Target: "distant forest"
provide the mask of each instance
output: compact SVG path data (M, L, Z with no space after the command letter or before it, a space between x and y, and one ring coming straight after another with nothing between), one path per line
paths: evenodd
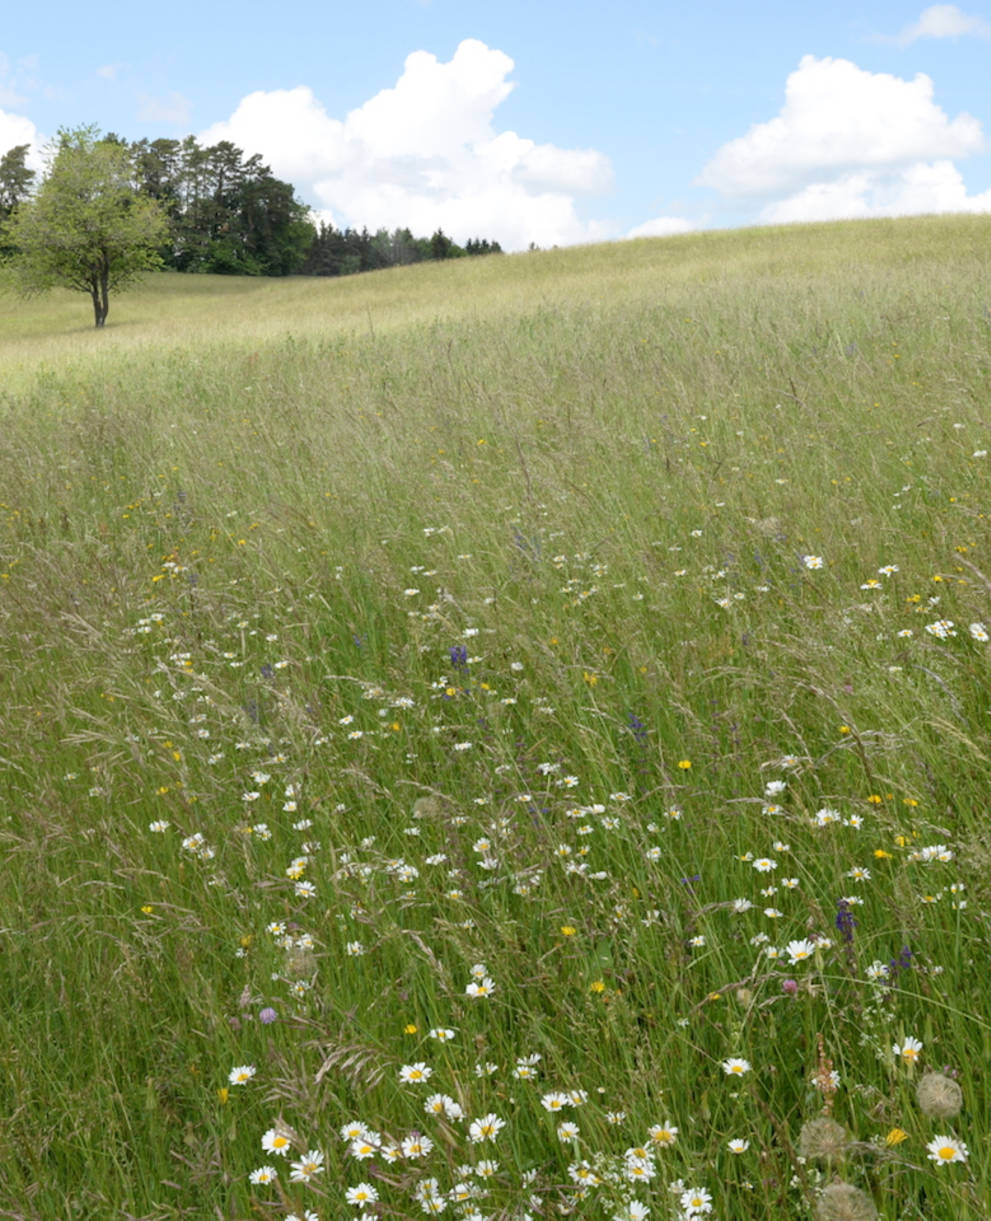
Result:
M498 242L472 238L461 247L438 228L430 238L415 237L408 228L370 232L311 221L309 209L296 198L294 186L276 178L258 155L248 157L229 140L202 148L193 137L128 142L112 132L103 139L127 149L132 160L135 190L157 201L168 221L170 236L159 252L165 267L182 272L270 276L301 275L338 276L420 262L503 252ZM31 190L34 174L25 164L29 145L18 145L0 156L0 224Z

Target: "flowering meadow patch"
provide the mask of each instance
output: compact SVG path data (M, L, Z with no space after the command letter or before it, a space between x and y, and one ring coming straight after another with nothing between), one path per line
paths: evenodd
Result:
M0 1137L0 1211L16 1216L248 1217L276 1221L442 1216L462 1221L915 1218L986 1220L991 1178L987 1133L989 845L985 811L991 742L987 426L980 406L988 322L975 302L991 257L984 218L898 223L920 265L874 226L698 238L542 255L444 271L475 303L450 315L430 270L319 288L362 322L357 330L246 331L211 350L195 335L157 362L123 347L60 378L41 373L7 411L2 567L6 699L2 820L7 1123ZM579 268L616 286L595 305L575 287ZM331 328L334 312L304 284L290 290ZM520 306L516 278L548 295L546 310ZM777 243L790 243L809 270L786 274Z

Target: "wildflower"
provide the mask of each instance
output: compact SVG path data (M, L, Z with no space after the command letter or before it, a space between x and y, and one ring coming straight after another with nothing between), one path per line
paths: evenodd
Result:
M932 635L938 638L943 639L957 635L953 621L946 619L942 619L930 624L925 625L925 630Z
M741 1076L751 1071L751 1065L747 1060L739 1058L728 1058L722 1062L723 1071L728 1075Z
M425 1083L432 1074L433 1070L424 1062L419 1062L402 1066L399 1071L400 1082L404 1084L416 1084Z
M483 998L489 996L495 988L495 984L493 980L486 975L479 981L474 980L467 985L465 990L466 994L473 999Z
M494 1140L506 1123L494 1113L490 1113L471 1122L469 1129L469 1137L473 1144L488 1140Z
M435 1094L428 1097L424 1104L424 1111L428 1114L445 1115L448 1119L459 1120L464 1117L463 1109L453 1098L444 1094Z
M656 1145L669 1146L675 1144L679 1130L678 1127L666 1123L653 1126L649 1129L648 1136L651 1143Z
M712 1212L711 1195L706 1189L693 1187L684 1191L680 1197L680 1203L685 1212L686 1216L693 1217Z
M310 1150L299 1160L291 1163L291 1181L307 1183L315 1176L323 1171L324 1154L317 1150Z
M893 1044L893 1051L894 1055L903 1059L906 1063L913 1064L918 1062L923 1043L919 1040L911 1036L907 1036L902 1044Z
M886 1147L894 1147L908 1138L908 1134L901 1128L895 1127L888 1132L883 1140Z
M991 638L985 625L979 622L974 622L969 625L969 632L972 638L980 642L986 642Z
M789 954L790 964L793 965L810 957L814 952L816 947L813 942L806 939L789 941L785 951Z
M253 1184L268 1184L274 1182L278 1177L277 1171L271 1165L265 1165L254 1170L249 1177L249 1181Z
M544 1108L550 1112L555 1112L570 1104L571 1101L567 1094L557 1092L553 1092L544 1095L541 1099L541 1103Z
M777 861L770 858L758 858L752 862L753 868L760 872L771 872L777 868Z
M804 555L801 557L804 567L809 570L817 570L824 568L824 561L821 556L811 555Z
M291 1141L284 1131L275 1128L266 1131L262 1137L262 1147L264 1151L286 1157L291 1146Z
M415 1159L426 1156L434 1147L433 1141L426 1135L413 1134L404 1139L401 1143L401 1151L403 1156L409 1159Z
M967 1147L964 1143L948 1135L938 1135L926 1145L930 1159L939 1164L967 1161L969 1154Z
M363 1182L346 1190L345 1199L348 1204L362 1206L366 1204L375 1204L379 1198L377 1190L373 1185Z
M625 1177L632 1182L647 1181L653 1178L656 1173L656 1168L651 1158L645 1158L627 1157L624 1168Z
M744 1139L736 1138L727 1141L727 1147L730 1152L736 1154L741 1154L745 1152L749 1149L749 1141Z
M558 1139L562 1142L567 1142L575 1140L580 1136L580 1130L578 1125L572 1122L566 1122L559 1125L557 1129L557 1133Z
M432 1028L428 1033L430 1037L442 1042L453 1041L456 1032L452 1029L446 1028Z
M649 1213L649 1208L642 1203L636 1200L632 1200L625 1205L622 1212L614 1215L613 1221L645 1221Z
M237 1066L231 1069L228 1078L231 1085L243 1085L256 1075L256 1067L252 1065L244 1065L242 1066Z
M961 1089L957 1082L941 1073L928 1071L919 1082L916 1091L916 1098L922 1113L929 1117L943 1119L955 1117L962 1108L963 1098Z

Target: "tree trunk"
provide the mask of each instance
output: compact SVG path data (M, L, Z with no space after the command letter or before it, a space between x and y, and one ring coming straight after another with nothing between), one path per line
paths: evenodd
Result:
M101 316L97 325L102 327L106 320L109 310L109 270L105 260L103 268L101 272Z
M98 290L95 287L90 289L94 310L95 326L98 328L102 326L105 320L105 315L102 311L102 304Z

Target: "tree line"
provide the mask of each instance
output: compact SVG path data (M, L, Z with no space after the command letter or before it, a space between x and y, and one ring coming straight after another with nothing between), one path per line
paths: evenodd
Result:
M415 237L407 227L370 234L367 229L337 228L324 222L314 225L308 208L297 199L293 185L276 178L258 155L248 156L230 140L203 147L194 138L127 141L114 133L101 136L91 128L60 132L54 151L55 160L83 145L106 165L108 152L115 165L115 190L129 174L134 197L155 202L166 225L156 252L161 266L182 272L275 276L294 274L337 276L426 261L502 252L498 242L476 238L460 246L439 229L429 238ZM0 160L0 235L20 204L31 202L35 175L27 166L28 144L9 149ZM15 243L7 225L7 238L0 237L0 257L12 255Z

